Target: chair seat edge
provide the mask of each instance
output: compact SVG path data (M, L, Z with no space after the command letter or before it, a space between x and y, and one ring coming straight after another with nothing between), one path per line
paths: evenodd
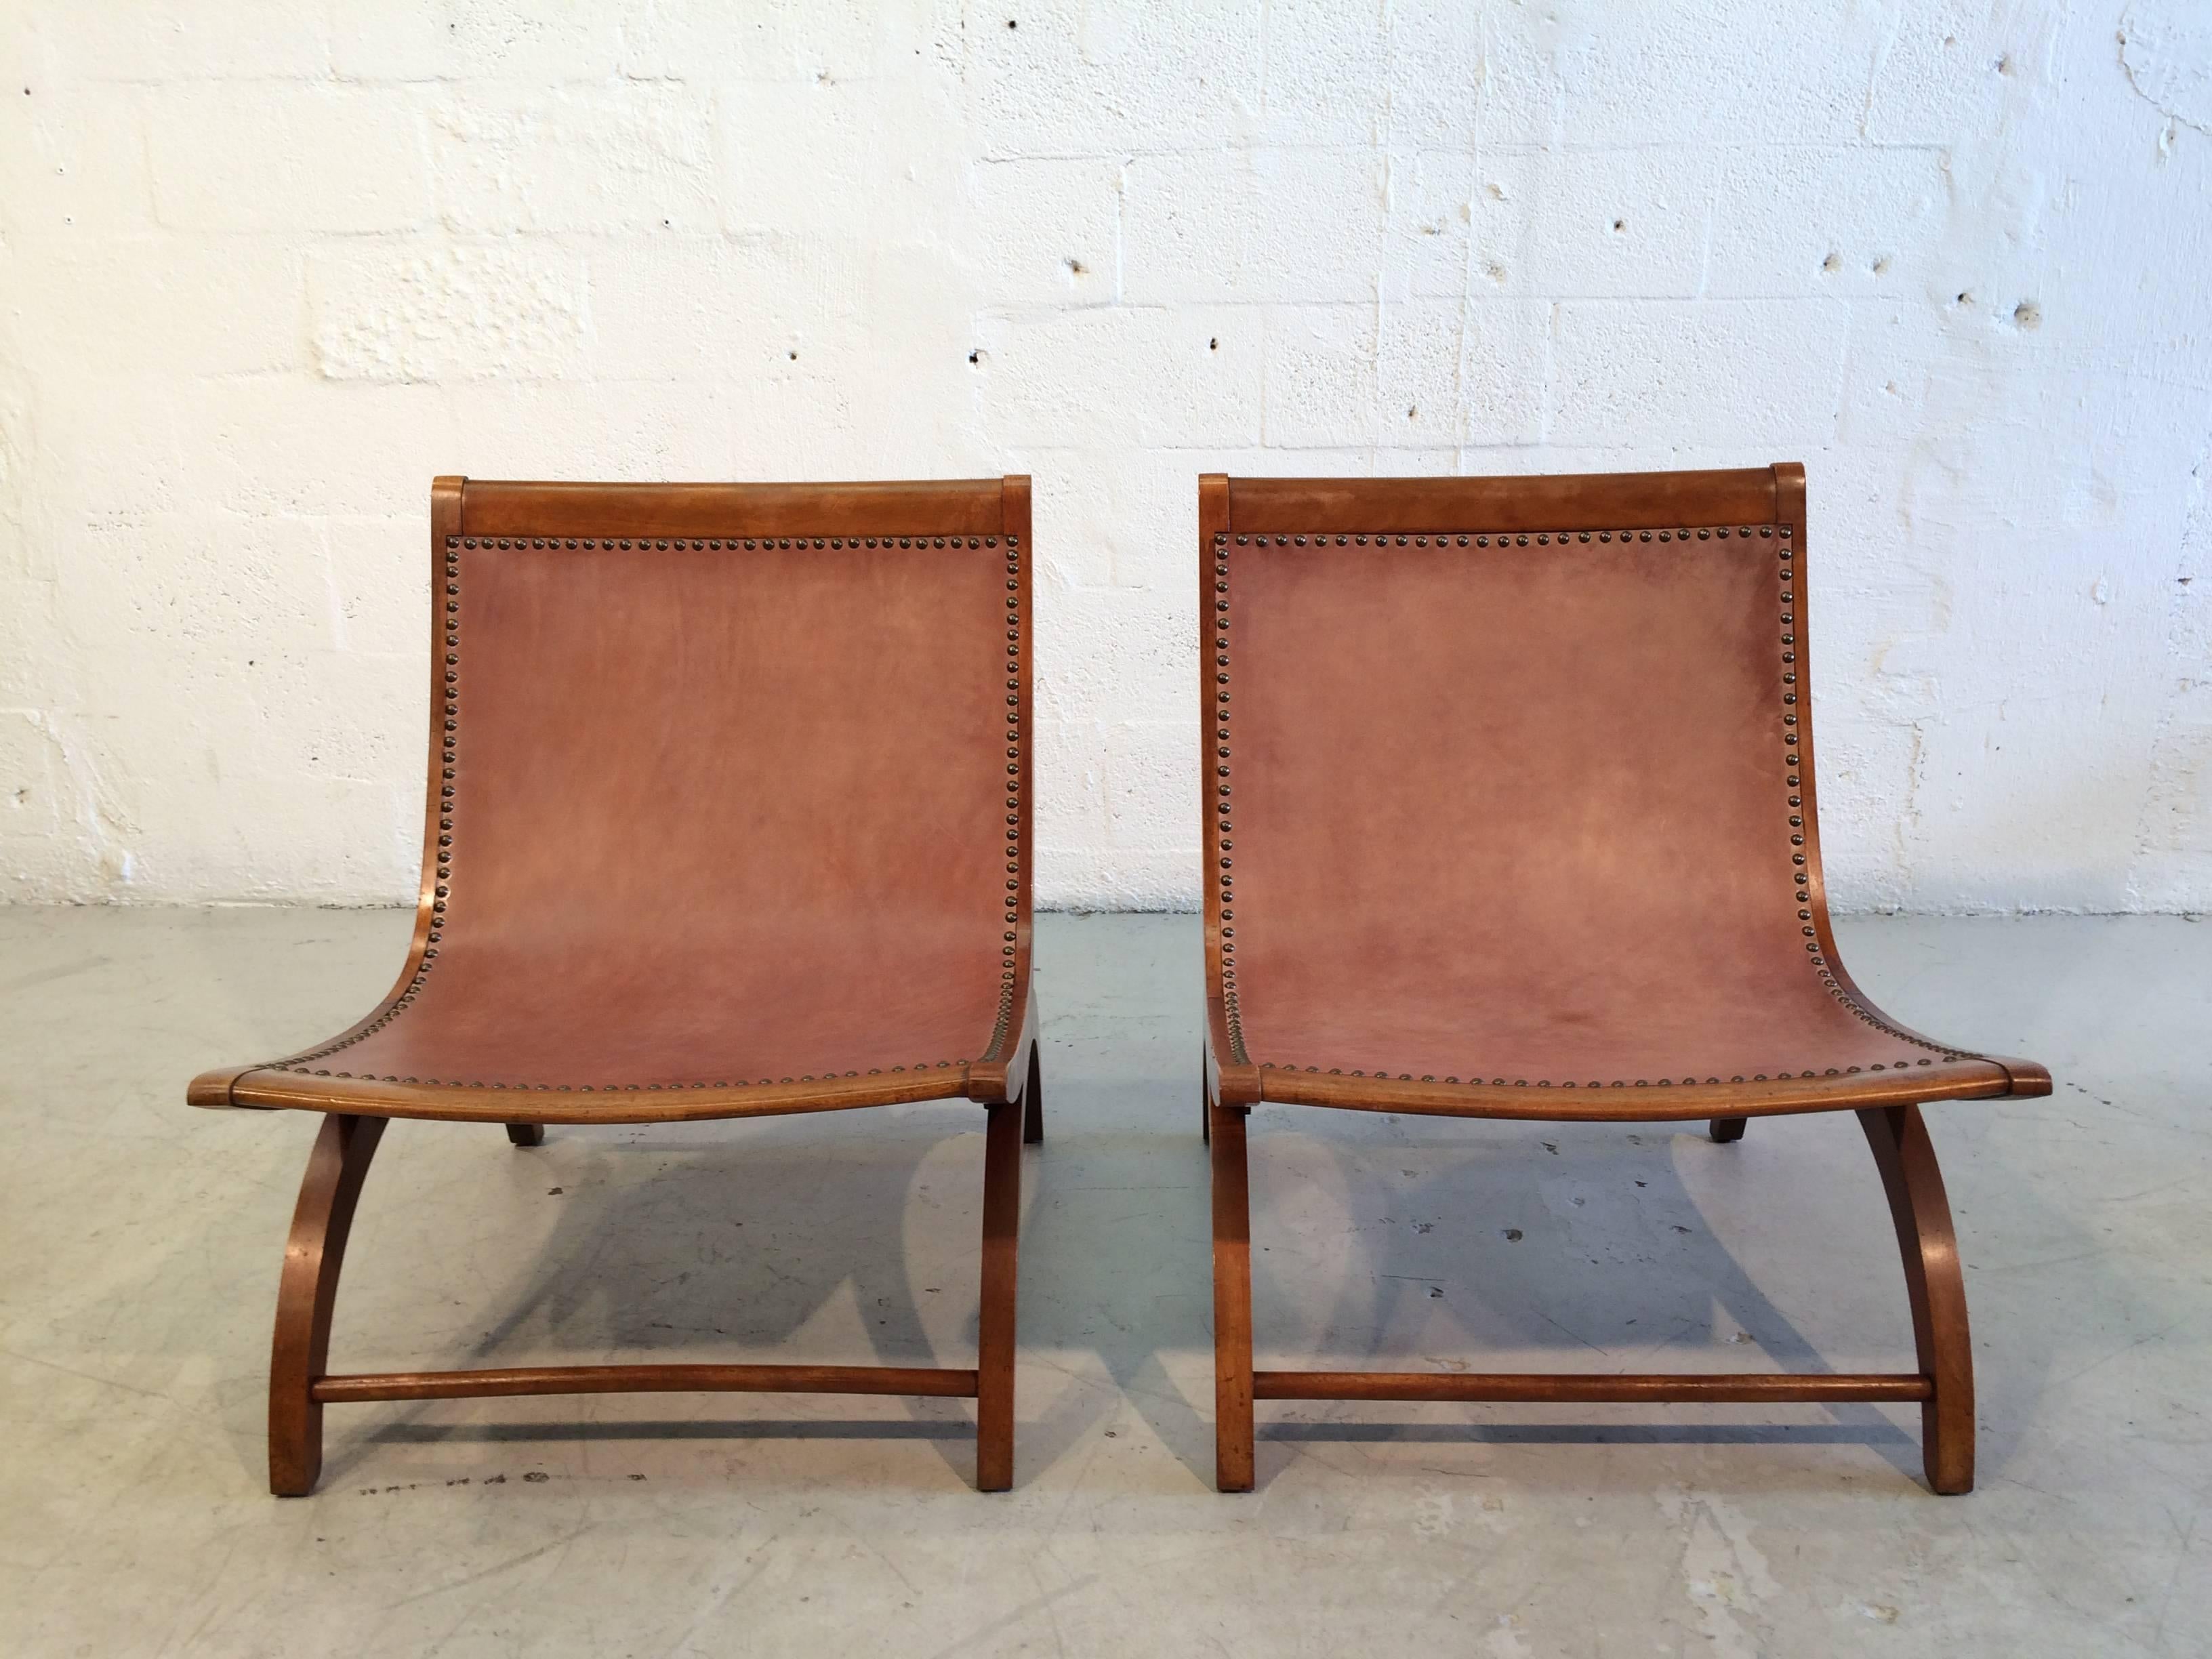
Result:
M2049 1074L2033 1062L1980 1058L1877 1077L1865 1073L1760 1082L1585 1088L1458 1085L1396 1078L1314 1073L1261 1065L1258 1068L1259 1097L1266 1102L1412 1114L1540 1121L1654 1121L1778 1115L1896 1106L1944 1099L1990 1099L2049 1094Z

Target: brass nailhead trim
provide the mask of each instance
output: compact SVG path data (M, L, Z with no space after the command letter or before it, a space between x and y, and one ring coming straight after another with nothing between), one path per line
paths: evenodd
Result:
M416 1002L434 966L449 915L457 777L462 553L478 549L632 550L630 538L501 538L447 537L444 544L445 621L442 639L439 825L431 919L422 956L406 987L361 1029L325 1046L255 1068L350 1080L356 1073L313 1066L381 1030ZM1019 710L1021 606L1018 537L1006 536L1008 587L1005 662L1009 691L1006 722L1009 825L1005 940L996 1023L985 1059L995 1059L1006 1036L1016 987L1017 933L1025 846L1020 830L1020 789L1026 763ZM454 1079L362 1073L361 1080L423 1086L591 1093L733 1089L793 1084L793 1079L680 1083L575 1085ZM894 546L894 538L637 539L640 550L689 551L754 550L758 547L824 550ZM998 550L1000 537L897 538L896 545ZM963 1057L869 1070L869 1076L949 1069L971 1064ZM804 1084L859 1078L858 1070L796 1079Z
M1802 848L1807 842L1802 803L1802 751L1807 745L1797 712L1798 640L1794 630L1800 568L1796 558L1795 525L1785 524L1772 527L1783 544L1776 550L1778 581L1784 740L1786 765L1788 837L1791 847ZM1908 1034L1873 1012L1854 997L1837 977L1813 926L1802 927L1808 961L1825 990L1843 1007L1865 1024L1894 1040L1951 1061L1978 1058L1969 1052L1953 1049ZM1792 852L1793 891L1800 906L1810 904L1809 865L1804 852ZM1891 1069L1904 1069L1905 1060L1890 1061ZM1801 908L1800 916L1809 921L1809 913ZM1923 1057L1914 1063L1924 1066L1931 1062Z
M1779 532L1781 648L1785 709L1783 727L1792 846L1804 847L1801 763L1802 723L1797 712L1796 638L1794 632L1796 600L1794 525L1707 526L1633 531L1565 531L1495 536L1499 548L1539 546L1596 542L1686 543L1692 540L1772 538ZM1213 540L1216 675L1217 801L1213 852L1219 926L1217 948L1231 1058L1238 1063L1253 1064L1246 1048L1236 967L1231 865L1231 782L1229 623L1230 620L1230 535L1218 532ZM1808 962L1828 993L1860 1020L1892 1038L1948 1060L1978 1058L1968 1053L1946 1048L1902 1031L1869 1012L1845 991L1825 958L1815 929L1808 926L1801 930L1812 942L1806 944ZM1488 1087L1675 1087L1674 1078L1577 1081L1502 1077L1489 1079ZM1328 535L1236 534L1235 545L1282 548L1328 545ZM1460 547L1490 548L1493 538L1489 534L1450 532L1409 538L1412 546ZM1338 534L1333 538L1336 546L1408 546L1409 536L1385 534ZM1794 891L1800 905L1809 904L1810 890L1805 884L1806 854L1792 854ZM1775 1080L1859 1073L1856 1066L1817 1073L1813 1070L1775 1074ZM1260 1062L1267 1069L1321 1074L1322 1067ZM1449 1076L1442 1080L1450 1085L1483 1086L1482 1078ZM1905 1069L1905 1059L1870 1064L1868 1070ZM1329 1067L1327 1075L1366 1077L1365 1071ZM1698 1078L1690 1074L1679 1079L1680 1086L1696 1086ZM1707 1076L1705 1085L1720 1085L1720 1077ZM1923 1056L1911 1062L1919 1066L1933 1063ZM1395 1080L1412 1081L1411 1073L1399 1073ZM1809 921L1810 909L1799 909L1800 918ZM1727 1081L1741 1084L1745 1078L1734 1074ZM1753 1081L1765 1083L1769 1075L1760 1073ZM1421 1082L1436 1082L1434 1076L1423 1076Z

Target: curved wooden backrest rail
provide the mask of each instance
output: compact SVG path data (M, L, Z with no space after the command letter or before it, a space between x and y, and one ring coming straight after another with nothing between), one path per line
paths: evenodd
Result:
M1924 1102L2048 1095L2042 1066L1937 1043L1881 1012L1845 972L1830 922L1820 851L1812 733L1805 471L1789 463L1723 471L1495 478L1199 480L1206 1041L1200 1104L1212 1162L1218 1486L1252 1488L1255 1399L1573 1401L1918 1401L1929 1484L1952 1493L1973 1484L1973 1376L1963 1284L1943 1183L1919 1111ZM1739 1140L1751 1116L1856 1110L1887 1193L1911 1307L1919 1370L1912 1374L1586 1376L1255 1370L1247 1116L1261 1103L1468 1117L1639 1122L1705 1119L1716 1142Z
M1034 565L1028 477L808 484L529 483L437 477L430 492L429 738L423 852L414 934L392 990L352 1028L286 1058L205 1072L187 1088L191 1104L324 1114L294 1215L273 1339L269 1424L271 1490L307 1493L320 1473L323 1406L339 1401L570 1392L774 1390L975 1397L978 1485L1002 1490L1012 1482L1014 1314L1021 1144L1042 1139L1042 1098L1032 963ZM517 1149L542 1145L546 1123L666 1122L831 1110L957 1098L985 1108L979 1349L975 1369L656 1364L330 1376L329 1328L347 1236L369 1162L391 1117L500 1123Z

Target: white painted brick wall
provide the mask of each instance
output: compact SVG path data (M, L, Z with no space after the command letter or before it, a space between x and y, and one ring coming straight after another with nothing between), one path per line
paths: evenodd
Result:
M274 0L8 0L0 31L0 897L392 901L412 892L420 805L426 491L430 475L834 478L1034 471L1040 551L1041 896L1057 905L1182 905L1195 896L1192 604L1194 474L1566 471L1807 461L1814 501L1816 675L1832 883L1848 906L2212 907L2212 10L2196 0L1853 0L1853 3L1206 0L782 0L313 4Z

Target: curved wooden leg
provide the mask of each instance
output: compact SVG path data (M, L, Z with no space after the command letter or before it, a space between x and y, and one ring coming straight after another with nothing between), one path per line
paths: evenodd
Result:
M981 1491L1006 1491L1012 1486L1017 1250L1020 1200L1020 1139L1025 1109L1016 1103L988 1106L983 1200L981 1286L979 1334L976 1483Z
M544 1139L544 1125L536 1123L510 1123L505 1126L507 1137L512 1144L519 1147L534 1147L543 1145Z
M1217 1488L1223 1492L1249 1492L1255 1485L1255 1444L1249 1200L1245 1108L1211 1105L1216 1385Z
M1043 1138L1042 1103L1041 1044L1033 1040L1030 1048L1023 1102L1023 1139L1025 1144L1040 1144Z
M1932 1397L1923 1404L1923 1465L1929 1485L1938 1494L1966 1493L1973 1486L1976 1430L1972 1353L1965 1292L1954 1231L1939 1169L1917 1106L1860 1109L1858 1115L1882 1177L1901 1249L1920 1367L1934 1385Z
M1722 1117L1709 1121L1709 1136L1714 1142L1730 1143L1741 1139L1747 1125L1747 1119L1744 1117Z
M287 1243L279 1290L272 1350L269 1410L269 1468L270 1491L282 1497L311 1493L319 1479L322 1458L322 1406L310 1396L311 1386L326 1370L330 1328L346 1242L365 1175L388 1121L381 1117L326 1115L307 1164Z

